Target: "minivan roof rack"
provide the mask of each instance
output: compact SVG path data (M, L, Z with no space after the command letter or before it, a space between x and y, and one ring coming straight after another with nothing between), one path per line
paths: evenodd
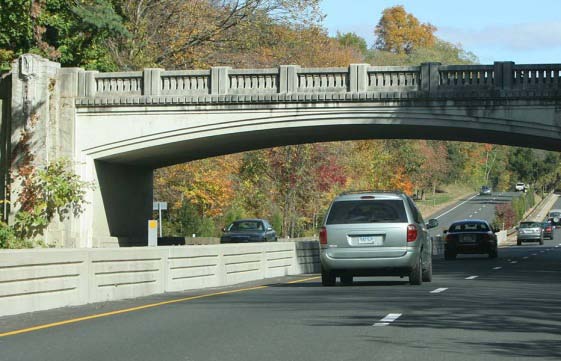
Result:
M357 194L366 193L394 193L403 194L405 193L401 190L352 190L350 191L346 191L341 193L340 196L345 195Z

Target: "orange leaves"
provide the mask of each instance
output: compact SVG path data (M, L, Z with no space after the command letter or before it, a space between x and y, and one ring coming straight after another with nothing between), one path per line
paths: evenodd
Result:
M385 9L379 22L375 29L375 33L377 37L375 46L379 49L398 54L410 54L415 48L430 47L435 44L436 38L434 34L437 28L428 23L424 24L420 23L416 17L405 11L404 7L400 5Z
M172 208L178 209L186 202L195 206L201 216L214 217L222 215L226 209L231 203L234 196L232 181L232 175L236 172L239 165L238 155L228 156L206 159L178 165L157 170L155 179L156 199L170 202Z

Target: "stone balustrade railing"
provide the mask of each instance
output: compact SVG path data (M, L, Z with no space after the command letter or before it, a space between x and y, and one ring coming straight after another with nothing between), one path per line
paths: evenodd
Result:
M103 73L79 70L77 104L81 105L128 104L163 102L167 103L198 102L298 101L321 100L349 100L377 98L427 98L537 96L561 96L561 64L525 65L516 65L512 62L496 62L492 65L442 65L438 63L424 63L419 66L373 66L366 64L353 64L346 68L304 68L294 65L285 65L271 69L234 69L227 67L214 67L208 70L167 71L163 69L147 69L135 72Z

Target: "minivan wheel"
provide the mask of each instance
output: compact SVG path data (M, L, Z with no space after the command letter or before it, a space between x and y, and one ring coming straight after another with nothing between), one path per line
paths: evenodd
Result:
M409 281L411 285L421 285L422 283L422 263L421 258L419 258L416 264L409 274Z
M332 272L325 270L322 265L321 270L321 274L322 286L329 286L327 287L335 286L336 282L336 275Z
M343 275L339 278L341 279L341 284L344 286L351 286L353 283L353 276L351 275Z
M425 282L431 282L432 280L432 259L430 259L426 268L423 268L422 275L422 281Z

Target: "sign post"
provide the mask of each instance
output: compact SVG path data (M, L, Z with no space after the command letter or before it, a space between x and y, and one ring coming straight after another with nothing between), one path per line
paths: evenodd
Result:
M159 233L159 237L162 237L162 215L161 211L163 210L167 210L167 202L153 202L153 210L156 211L157 209L158 213Z

